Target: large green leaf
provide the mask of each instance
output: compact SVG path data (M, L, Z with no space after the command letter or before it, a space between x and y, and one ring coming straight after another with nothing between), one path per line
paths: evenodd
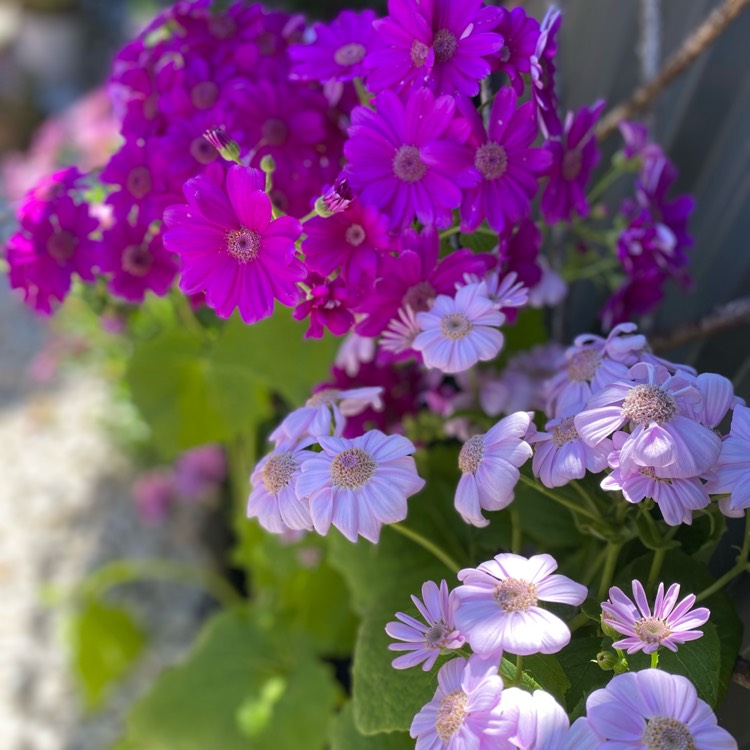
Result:
M331 737L331 750L414 750L414 741L404 732L384 733L366 736L361 734L357 729L353 720L352 705L350 701L336 718Z
M596 656L602 647L601 638L593 636L574 638L569 645L558 654L559 661L570 683L566 696L567 709L576 717L584 713L584 700L595 689L604 686L612 676L612 672L604 672L595 661Z

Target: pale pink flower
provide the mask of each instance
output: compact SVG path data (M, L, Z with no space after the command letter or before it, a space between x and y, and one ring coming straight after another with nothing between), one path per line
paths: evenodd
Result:
M358 374L361 364L371 362L375 359L376 350L375 339L362 336L354 332L350 332L344 339L338 351L333 365L344 370L349 377L354 377Z
M501 701L501 707L504 714L514 722L514 733L509 739L512 746L521 750L561 750L565 747L570 723L566 712L551 695L539 689L531 693L515 687L504 690Z
M722 443L720 455L708 483L708 491L712 494L731 494L730 498L721 502L722 512L733 517L744 515L745 509L750 508L750 408L738 404L734 410L729 436Z

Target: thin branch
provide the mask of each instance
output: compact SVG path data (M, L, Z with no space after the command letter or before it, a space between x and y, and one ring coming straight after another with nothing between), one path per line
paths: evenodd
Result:
M661 70L650 82L638 88L629 99L613 108L599 123L596 133L599 140L603 140L615 130L620 122L629 118L648 107L661 91L694 62L731 23L746 6L750 5L750 0L726 0L723 4L709 15L700 26L687 37L678 51L670 57Z
M658 337L651 339L651 345L654 351L665 351L698 340L702 339L732 328L750 323L750 296L739 298L717 308L707 316L697 321L682 325L670 332Z

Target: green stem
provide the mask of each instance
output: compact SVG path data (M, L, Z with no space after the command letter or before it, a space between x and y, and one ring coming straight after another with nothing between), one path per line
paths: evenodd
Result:
M607 552L607 547L603 546L599 551L591 566L589 568L580 578L580 582L584 585L588 586L592 582L604 563Z
M203 336L205 330L196 317L190 305L188 298L180 292L175 292L173 297L177 316L184 325L190 332L199 334Z
M618 558L623 545L619 543L609 542L607 548L605 562L603 571L597 596L600 601L604 599L612 582Z
M595 501L590 494L580 482L576 480L572 480L570 484L583 500L592 512L599 516L599 509Z
M571 633L576 631L579 628L588 623L593 621L584 613L582 612L577 615L568 623L568 627Z
M744 540L743 545L737 558L734 566L710 586L699 593L696 597L696 602L709 597L721 589L721 588L743 572L750 571L750 565L748 565L748 558L750 555L750 509L746 511Z
M318 211L314 209L298 221L302 224L304 224L311 219L316 217L319 216Z
M414 530L399 523L392 524L387 527L392 529L414 542L432 554L454 573L457 574L462 567L457 561L433 542Z
M517 508L511 505L509 509L510 510L511 528L511 552L515 554L520 554L522 543L522 529L520 517Z
M355 78L353 82L357 93L360 104L373 110L373 107L371 102L372 96L367 90L363 82L360 78Z
M662 547L654 551L654 553L647 580L647 590L652 591L655 585L665 558L667 550L666 547Z
M455 226L441 232L440 231L439 238L442 240L454 235L459 234L461 230L460 226Z
M625 173L623 169L617 166L612 166L600 179L592 188L586 198L587 202L591 205L605 192L608 187L616 181L619 177Z
M651 668L656 668L658 667L659 657L658 648L656 652L655 650L651 655L651 660L650 664Z
M545 486L521 473L520 476L520 481L533 488L540 493L548 497L557 503L567 508L572 512L586 517L592 520L596 521L600 520L598 516L587 509L577 505L568 499L556 494L545 487Z
M516 655L516 670L513 683L517 686L520 686L522 682L523 670L523 657L520 655Z

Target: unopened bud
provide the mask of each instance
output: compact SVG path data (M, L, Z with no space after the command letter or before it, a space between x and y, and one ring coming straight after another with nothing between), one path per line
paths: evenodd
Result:
M334 185L330 188L320 197L315 201L315 209L319 216L326 218L338 213L345 211L349 208L354 196L346 178L340 178L335 181Z
M622 635L610 625L607 620L605 615L603 614L600 621L602 630L605 635L615 640L619 639Z
M614 671L615 667L620 660L620 657L613 651L608 650L597 653L595 663L604 671Z
M240 163L240 148L238 144L230 138L226 130L221 127L207 129L204 133L203 136L219 153L225 160Z
M276 165L275 161L271 155L267 154L260 161L260 167L263 172L267 174L272 174L276 169Z

